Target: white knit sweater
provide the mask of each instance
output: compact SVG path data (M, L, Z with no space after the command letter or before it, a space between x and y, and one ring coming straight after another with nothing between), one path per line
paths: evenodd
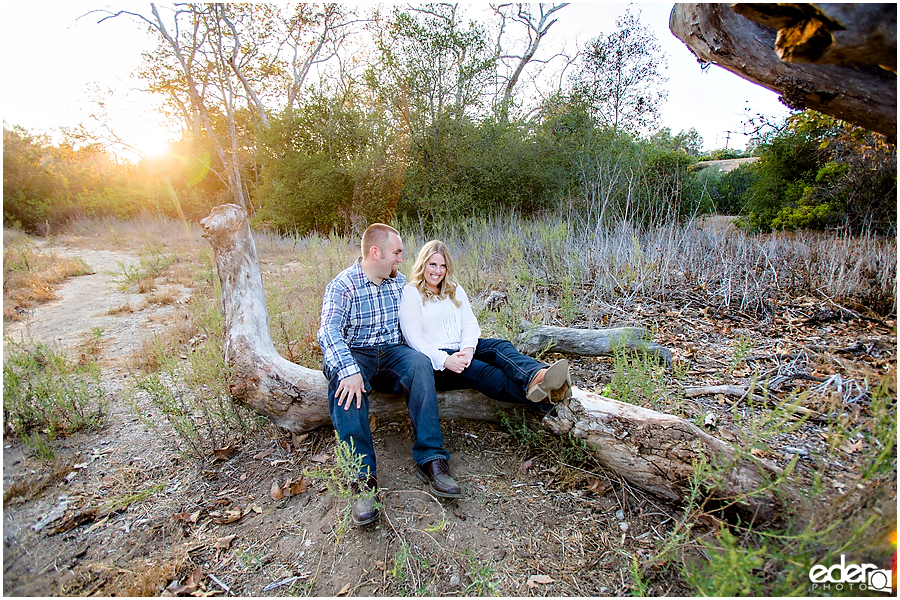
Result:
M455 296L461 306L457 307L450 298L426 300L423 305L423 296L414 285L407 284L403 289L399 309L399 318L402 333L408 345L429 357L435 370L443 370L445 361L449 355L441 348L460 350L469 347L476 347L481 331L473 312L465 290L457 284Z

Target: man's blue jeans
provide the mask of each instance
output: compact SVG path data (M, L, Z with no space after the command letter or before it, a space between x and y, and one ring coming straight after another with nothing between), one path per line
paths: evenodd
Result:
M500 339L479 339L470 366L459 374L446 369L434 373L436 388L442 391L456 389L475 389L495 400L512 403L529 403L526 396L527 387L539 370L549 367L526 355L521 354L509 341ZM445 350L449 353L456 352L452 350Z
M355 399L348 410L337 404L335 393L340 383L336 373L325 364L322 370L329 382L328 393L331 420L341 442L352 443L356 453L362 456L361 478L376 475L376 460L368 417L369 409L368 393L374 390L385 393L401 394L406 398L415 437L412 454L414 460L419 466L439 458L449 458L449 454L444 450L442 433L440 427L434 376L430 360L423 354L403 344L392 344L365 348L351 348L351 353L361 371L366 391L362 398L361 407L357 409Z

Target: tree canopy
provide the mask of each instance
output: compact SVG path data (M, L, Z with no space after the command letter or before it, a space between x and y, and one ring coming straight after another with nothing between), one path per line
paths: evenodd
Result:
M896 190L896 153L881 137L836 122L794 117L788 126L754 140L759 162L735 175L696 177L695 168L703 142L694 128L676 133L657 126L660 110L667 97L666 58L654 36L629 9L618 18L615 31L601 32L570 57L544 47L544 37L568 5L505 4L492 7L475 18L473 6L441 3L367 10L338 5L183 4L166 7L151 4L148 13L97 11L103 18L130 18L159 40L137 71L162 111L181 126L182 136L165 158L144 159L139 165L120 164L84 131L58 147L21 129L4 127L4 222L40 232L79 215L131 215L143 209L194 218L218 203L233 202L246 207L256 225L282 232L347 231L374 220L412 219L436 222L498 211L514 211L527 215L559 210L591 226L627 220L642 226L713 211L741 212L748 228L863 226L890 231L897 221L889 209Z

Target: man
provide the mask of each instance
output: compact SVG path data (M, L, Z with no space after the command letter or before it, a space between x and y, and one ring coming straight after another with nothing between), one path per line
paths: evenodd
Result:
M404 395L407 401L415 437L412 454L417 466L416 476L430 485L432 492L441 497L456 498L461 496L461 489L449 475L448 453L444 450L431 362L426 356L403 344L399 324L399 302L406 278L396 270L403 259L403 244L398 232L385 224L376 223L368 227L362 237L360 259L336 276L326 287L317 339L324 353L323 371L329 382L328 391L330 416L340 441L349 445L362 457L362 469L353 485L356 494L351 501L351 514L355 524L361 525L373 522L379 517L374 498L377 491L376 462L368 415L368 393L373 390Z

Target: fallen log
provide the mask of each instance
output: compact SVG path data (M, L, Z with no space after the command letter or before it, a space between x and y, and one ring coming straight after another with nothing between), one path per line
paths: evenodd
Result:
M678 3L670 13L669 30L688 47L702 63L715 64L743 78L781 94L781 101L790 108L799 110L809 108L861 126L892 138L896 137L897 111L897 73L874 65L789 63L782 60L776 52L777 30L740 15L728 3ZM781 49L784 56L812 61L814 55L823 60L848 60L848 50L829 52L830 42L805 53L800 48L809 48L809 44L802 42L795 44L782 35ZM845 37L845 33L836 34L838 25L832 22L845 17L844 13L832 12L830 20L822 14L820 21L829 23L828 39ZM849 10L864 11L881 10L882 5L872 4L840 5ZM822 7L827 5L781 5L768 5L767 10L797 6ZM786 18L783 23L773 18L769 23L793 25L794 21ZM896 6L893 7L894 39L896 26ZM861 60L870 60L860 51L856 56ZM763 21L758 8L752 15ZM749 6L738 9L751 14ZM881 53L874 60L884 60Z
M527 322L522 322L524 332L518 338L518 349L525 354L534 355L542 351L563 353L584 356L603 356L612 354L617 347L641 350L657 356L665 361L666 365L670 366L672 362L672 354L668 349L652 342L648 330L641 327L632 327L610 328L600 330L584 329L576 329L543 325L537 326Z
M601 465L619 475L636 487L675 502L688 494L696 463L704 461L717 467L718 479L708 480L713 496L735 504L761 520L769 520L780 514L783 501L767 488L767 480L778 476L778 468L741 452L682 418L612 400L575 388L571 399L556 406L555 415L543 416L543 426L556 434L569 434L584 440ZM330 424L326 380L321 372L289 362L275 351L269 328L262 280L245 210L235 204L218 205L200 224L214 251L221 284L225 334L224 357L232 372L230 387L232 397L268 417L273 423L297 434ZM438 394L442 419L462 418L497 421L504 412L522 410L522 406L496 402L471 389ZM406 405L401 397L377 393L370 394L370 411L376 416L406 418Z

